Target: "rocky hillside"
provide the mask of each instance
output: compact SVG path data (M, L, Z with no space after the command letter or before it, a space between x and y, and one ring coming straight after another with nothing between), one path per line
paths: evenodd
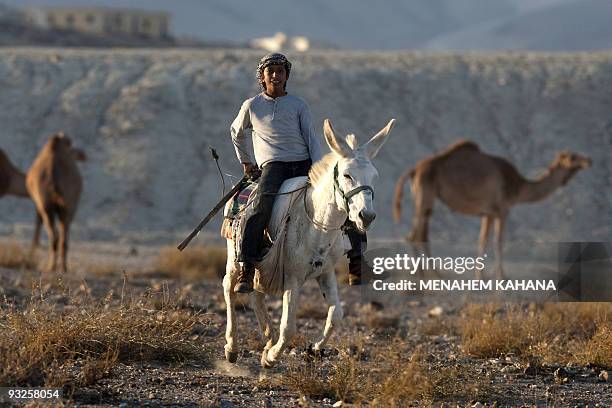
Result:
M593 168L582 173L544 202L519 207L511 214L508 239L553 241L584 240L611 240L612 165L609 159L612 143L612 67L612 54L488 54L434 55L419 53L327 53L293 56L294 68L288 90L308 100L320 132L323 119L329 117L340 132L354 132L362 142L394 117L398 123L376 162L380 175L375 204L379 213L372 234L378 237L399 237L406 233L412 209L407 193L402 226L392 224L390 213L394 182L403 170L460 138L474 139L485 150L511 159L526 177L537 177L553 159L556 151L568 148L592 156ZM80 237L131 240L157 238L171 241L196 223L220 196L220 182L207 148L213 145L221 155L223 171L240 175L227 130L242 101L258 91L253 72L260 53L234 50L187 51L103 51L48 49L5 49L0 52L0 145L21 169L27 168L48 136L56 130L65 130L89 154L89 162L82 165L86 185L74 232ZM438 204L432 223L432 238L473 241L478 236L478 220L453 214ZM15 198L0 199L0 234L28 235L33 215L33 205ZM218 218L209 230L214 232L219 225Z

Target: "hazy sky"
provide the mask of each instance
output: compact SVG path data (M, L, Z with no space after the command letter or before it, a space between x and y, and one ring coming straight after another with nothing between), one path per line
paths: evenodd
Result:
M379 2L368 0L311 0L305 1L267 0L0 0L0 3L19 7L32 5L65 6L69 5L123 7L168 11L172 14L171 32L178 36L187 36L213 41L231 41L244 43L252 38L271 35L280 31L290 35L306 35L311 41L354 49L515 49L538 50L583 50L607 48L612 42L612 27L609 23L612 19L612 0L387 0Z

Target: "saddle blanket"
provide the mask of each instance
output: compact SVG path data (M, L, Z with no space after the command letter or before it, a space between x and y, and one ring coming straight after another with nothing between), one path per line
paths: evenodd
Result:
M281 293L284 288L284 269L282 263L282 255L284 251L285 232L289 213L297 201L305 193L308 177L303 176L286 180L282 185L275 200L270 221L267 227L267 234L271 245L268 251L264 255L262 261L256 265L255 289L268 293ZM253 208L250 204L254 198L253 194L257 194L257 190L254 186L250 192L238 193L235 198L227 203L224 213L226 215L221 232L222 237L233 240L236 259L239 259L243 234L246 222L252 214ZM236 212L232 219L230 216L233 208L240 208L240 205L232 202L239 199L247 203L243 208ZM242 194L242 198L238 197Z

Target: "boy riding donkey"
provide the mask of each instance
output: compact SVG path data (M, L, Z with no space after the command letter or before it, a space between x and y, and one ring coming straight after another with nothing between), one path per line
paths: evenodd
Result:
M256 76L263 90L260 94L245 101L231 126L231 138L245 174L250 175L261 169L257 196L255 200L253 214L247 221L244 232L241 255L239 260L242 264L234 291L238 293L248 293L253 291L253 282L255 271L255 263L261 260L261 255L264 230L270 219L276 194L284 181L290 178L308 175L311 165L322 157L320 144L313 127L310 109L303 99L286 93L286 85L292 65L283 54L273 53L263 57L258 64ZM348 219L345 230L350 240L352 248L347 255L349 259L349 285L357 285L361 283L362 244L366 242L365 234L360 233ZM246 129L251 129L256 165L251 159L245 134Z

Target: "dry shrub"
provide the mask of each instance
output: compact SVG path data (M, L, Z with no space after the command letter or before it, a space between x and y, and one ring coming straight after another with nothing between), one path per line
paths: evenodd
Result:
M37 268L38 264L38 259L33 251L25 250L18 243L11 241L9 242L0 244L0 266L12 269L26 269L33 270Z
M427 362L423 353L418 349L409 357L404 356L398 351L390 349L383 355L381 363L386 364L386 369L378 376L370 377L369 392L376 396L371 402L372 406L391 407L402 407L413 401L465 401L490 399L494 397L491 389L476 372L471 372L472 368L458 365L454 366L445 366Z
M578 345L579 350L576 354L579 362L583 364L589 364L609 370L612 369L612 329L607 323L599 328L592 338L585 342Z
M224 277L226 264L227 256L225 247L217 246L206 246L200 245L187 248L181 252L174 247L166 247L161 249L154 266L155 271L168 277L176 277L193 280L198 279L218 279Z
M329 368L322 366L320 361L313 361L305 363L302 361L289 365L287 373L280 380L283 386L288 387L301 393L311 398L320 399L327 398L352 402L358 400L363 382L364 370L360 369L357 361L346 353L342 353L337 361Z
M188 357L202 359L206 356L200 347L189 339L194 325L202 320L201 316L180 311L170 307L156 311L135 305L121 308L108 308L93 305L72 309L62 314L56 313L40 303L22 312L10 309L0 316L0 384L15 386L55 386L72 384L80 385L89 384L104 376L117 361L180 361Z
M409 347L398 338L390 348L377 348L367 351L373 345L367 345L342 347L342 350L352 350L357 352L341 351L336 361L329 365L316 360L307 364L301 361L290 364L287 374L280 379L283 385L311 398L317 399L328 398L358 404L385 407L402 407L418 401L451 401L493 398L490 390L476 381L483 379L475 372L468 372L469 368L455 367L446 367L427 363L418 350L409 357L402 353ZM372 357L367 357L361 352L367 352Z
M466 308L465 313L459 324L459 328L462 339L462 347L465 352L476 357L495 357L509 353L521 354L529 345L534 343L534 335L536 335L535 319L527 314L521 309L515 305L510 305L506 311L495 305L471 305Z
M541 358L543 363L565 363L585 358L583 350L589 343L596 351L599 344L606 344L605 330L612 315L612 305L603 303L565 303L563 304L546 304L540 305L532 304L527 307L520 305L468 305L464 310L458 324L463 350L470 355L483 358L496 357L509 353L527 357L535 355Z

